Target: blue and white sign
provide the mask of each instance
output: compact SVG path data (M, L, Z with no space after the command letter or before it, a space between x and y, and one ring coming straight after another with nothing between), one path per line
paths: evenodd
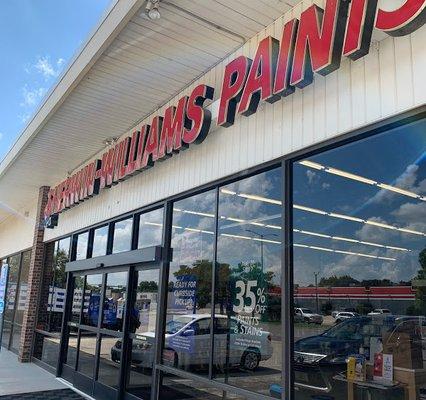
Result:
M197 280L196 276L192 275L182 275L177 277L177 280L174 284L173 289L172 306L169 308L176 310L184 310L191 311L195 312L196 304L196 300Z

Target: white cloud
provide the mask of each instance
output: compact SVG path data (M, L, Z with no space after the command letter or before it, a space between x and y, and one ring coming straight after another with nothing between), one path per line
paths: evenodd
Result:
M25 114L21 114L18 116L22 123L26 123L30 117L32 115L29 113L23 113Z
M310 185L314 183L318 178L318 175L314 172L310 170L307 170L306 173L307 179L308 177L308 182Z
M22 90L23 100L20 105L24 107L28 107L31 108L37 105L46 92L48 90L44 87L40 87L33 89L29 89L28 85L25 85Z
M0 140L2 140L3 136L4 136L2 132L0 132Z
M388 183L394 186L399 188L412 191L418 194L418 189L415 184L417 179L417 174L419 166L414 164L410 164L406 169L393 183ZM370 200L374 203L381 203L385 201L389 201L395 199L397 199L400 195L394 192L382 189Z
M29 81L22 87L22 100L20 105L23 109L22 113L18 115L18 117L22 123L26 123L35 109L40 103L40 102L48 90L48 84L44 83L58 76L63 68L65 60L62 58L58 58L55 62L51 62L49 55L43 57L39 56L34 63L25 65L24 70L31 78L31 82ZM41 74L42 79L39 78Z
M399 239L400 232L393 230L387 229L383 229L373 225L368 224L364 224L355 234L357 238L363 241L378 243L393 243L394 241ZM390 222L385 220L380 217L371 217L368 221L387 224Z
M34 65L37 72L42 74L46 80L52 78L57 77L61 71L65 60L63 58L59 58L56 62L52 64L48 55L43 57L39 57Z

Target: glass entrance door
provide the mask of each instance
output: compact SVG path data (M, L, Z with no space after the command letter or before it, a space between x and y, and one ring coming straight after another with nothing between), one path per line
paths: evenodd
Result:
M127 361L127 367L125 370L125 388L126 394L142 399L150 399L152 384L152 375L155 353L156 328L157 316L157 303L159 300L159 268L152 268L150 269L139 269L134 272L132 290L130 293L130 311L127 335L128 356Z
M149 397L151 388L153 355L157 307L159 270L158 266L140 267L110 268L106 271L74 273L71 278L72 298L67 325L66 348L63 361L62 376L77 388L96 398L103 399L117 399L123 390L144 399Z

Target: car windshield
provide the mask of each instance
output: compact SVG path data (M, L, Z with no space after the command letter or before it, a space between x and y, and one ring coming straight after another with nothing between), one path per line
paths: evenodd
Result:
M312 313L312 311L311 310L307 308L302 308L304 309L301 309L303 313Z
M383 308L382 313L390 313L390 310L386 309L384 309Z
M362 320L354 321L351 319L346 322L334 327L323 333L323 336L338 339L345 340L349 340L358 339L362 338L362 327L368 322Z
M177 332L181 329L187 324L195 319L194 317L184 316L179 316L174 319L167 322L166 325L166 334L173 334Z

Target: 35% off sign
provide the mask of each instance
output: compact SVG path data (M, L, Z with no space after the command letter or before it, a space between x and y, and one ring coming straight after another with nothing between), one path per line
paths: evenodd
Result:
M266 310L266 301L265 288L258 287L258 280L250 280L246 282L242 280L238 280L236 283L236 304L233 305L233 310L235 313L239 313L243 312L250 313L254 312L259 314L263 314Z

